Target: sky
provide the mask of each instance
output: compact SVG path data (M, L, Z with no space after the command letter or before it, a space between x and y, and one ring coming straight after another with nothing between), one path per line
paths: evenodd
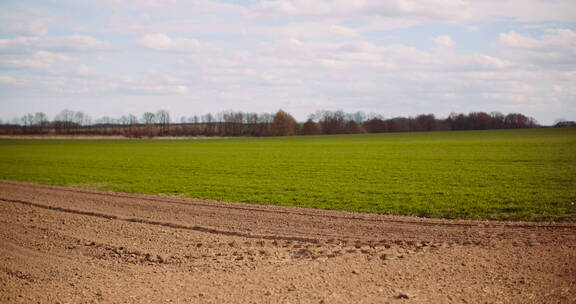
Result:
M534 117L542 124L549 125L559 119L576 120L576 4L574 0L436 0L277 0L269 1L211 0L108 0L93 1L71 0L1 0L0 5L0 119L7 121L31 112L44 112L51 118L63 109L85 112L95 118L104 116L117 117L131 113L139 117L146 111L169 110L173 119L228 110L263 113L284 110L301 120L317 110L361 111L379 113L386 118L430 113L446 118L451 112L498 111L505 113L518 112Z

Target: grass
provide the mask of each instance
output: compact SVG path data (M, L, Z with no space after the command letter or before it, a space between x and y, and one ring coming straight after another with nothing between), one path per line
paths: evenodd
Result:
M576 129L529 129L523 130L508 130L318 136L262 138L236 138L182 141L152 140L0 140L0 178L5 179L129 192L173 194L208 199L368 212L450 218L524 220L563 220L576 218Z

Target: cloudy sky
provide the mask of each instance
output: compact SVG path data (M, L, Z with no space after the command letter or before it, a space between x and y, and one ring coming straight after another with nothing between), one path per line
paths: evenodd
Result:
M43 111L51 117L64 108L88 113L93 117L133 114L166 109L175 117L230 110L267 112L284 109L302 120L317 109L377 112L387 117L433 113L443 118L451 112L490 111L519 112L533 116L541 123L550 124L560 118L576 120L576 3L572 0L333 0L284 0L262 1L218 0L110 0L90 1L68 0L18 1L2 0L0 4L0 119L5 120L31 112Z

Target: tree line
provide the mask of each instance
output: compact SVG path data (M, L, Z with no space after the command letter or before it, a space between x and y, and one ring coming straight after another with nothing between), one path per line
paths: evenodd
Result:
M162 136L275 136L370 133L429 131L533 128L539 126L535 119L519 113L512 113L505 115L499 112L452 113L448 118L437 118L432 114L424 114L413 117L398 117L388 118L376 113L366 114L362 112L348 113L341 111L318 111L310 115L305 122L297 122L291 114L281 110L274 113L250 113L234 111L227 111L219 113L182 117L177 121L173 121L169 112L162 109L156 113L146 112L139 118L132 114L122 116L118 118L104 117L94 120L88 115L82 112L63 110L50 121L45 113L30 113L8 123L0 123L0 134L51 134L74 135L117 135L136 138Z

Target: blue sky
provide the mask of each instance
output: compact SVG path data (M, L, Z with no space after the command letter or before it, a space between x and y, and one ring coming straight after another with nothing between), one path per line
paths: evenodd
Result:
M302 120L319 109L376 112L388 117L431 113L444 118L451 112L492 111L526 113L544 124L552 124L557 118L576 120L576 6L572 0L492 0L482 1L448 0L431 1L423 0L334 0L217 1L203 0L5 1L0 2L0 119L7 121L30 112L44 112L51 117L64 108L87 113L95 118L103 116L119 117L131 113L139 116L145 111L169 110L174 118L228 110L268 112L284 109Z

